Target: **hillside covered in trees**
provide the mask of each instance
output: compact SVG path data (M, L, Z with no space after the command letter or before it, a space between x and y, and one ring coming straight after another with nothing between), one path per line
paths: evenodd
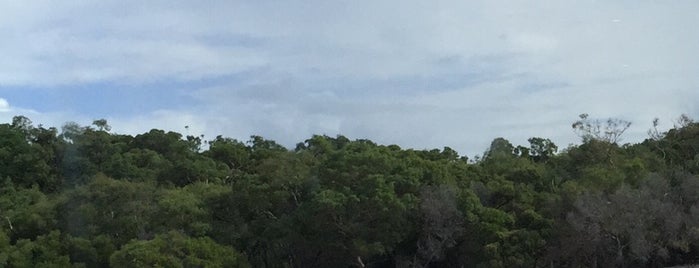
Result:
M59 129L33 125L27 117L18 116L0 128L0 267L512 267L658 267L699 263L699 124L684 116L671 131L650 130L648 139L638 144L620 144L620 136L629 124L621 120L595 121L584 115L572 127L582 137L582 144L560 149L546 138L531 138L528 145L515 146L503 138L496 138L480 159L467 159L451 149L416 150L343 137L314 136L290 149L255 135L245 142L219 136L212 140L154 129L136 136L114 134L105 120L97 120L90 127L69 123Z

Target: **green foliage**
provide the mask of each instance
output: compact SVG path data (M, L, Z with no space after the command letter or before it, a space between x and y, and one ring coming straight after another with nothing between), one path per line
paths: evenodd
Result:
M90 238L104 234L111 238L118 246L136 238L145 238L151 235L154 220L153 216L156 209L156 189L153 184L143 183L136 183L111 179L102 175L96 175L90 183L67 192L58 205L58 217L61 228L73 236Z
M35 185L45 190L54 190L58 183L54 173L52 175L52 170L50 165L53 161L51 152L47 152L47 149L33 142L34 137L32 136L35 132L29 121L24 123L20 126L5 124L0 124L0 178L8 178L15 184L25 187L31 187Z
M211 230L211 226L206 220L208 217L208 212L205 206L202 196L188 188L176 188L167 190L162 193L157 201L157 206L156 217L153 219L155 228L166 230L180 230L193 236L202 236Z
M12 245L8 244L9 240L3 233L0 233L0 248L2 252L0 255L0 265L10 267L72 267L69 256L65 252L64 242L60 240L60 231L53 231L46 235L38 236L35 240L21 239Z
M8 231L9 237L13 242L19 239L33 239L47 231L55 228L56 217L54 208L55 204L43 193L35 187L31 188L16 188L9 180L5 180L4 184L0 188L0 193L2 197L0 200L0 216L1 217L0 225L4 230Z
M27 117L14 117L11 124L0 124L0 267L658 267L698 263L699 246L699 125L685 116L667 133L652 129L650 139L638 144L618 144L629 123L615 119L600 121L584 116L572 126L584 142L560 150L550 139L533 137L526 146L514 145L504 138L494 139L482 158L471 161L451 149L414 150L344 137L312 136L291 150L258 135L245 142L219 136L212 140L155 129L135 136L114 134L106 120L95 120L90 127L68 122L62 129L35 127Z
M113 254L110 258L110 266L115 268L120 267L228 267L234 268L239 267L249 267L244 257L232 248L220 245L209 238L190 238L176 232L169 232L165 234L157 235L154 239L147 241L136 240L127 244Z

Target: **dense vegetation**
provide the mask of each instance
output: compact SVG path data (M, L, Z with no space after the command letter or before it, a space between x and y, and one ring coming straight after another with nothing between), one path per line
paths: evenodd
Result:
M313 136L291 150L256 135L246 142L220 137L210 140L155 129L136 136L113 134L105 120L97 120L90 127L68 122L61 130L36 126L26 117L16 116L11 124L0 124L0 267L446 267L655 267L699 263L699 124L684 116L669 132L649 131L649 138L640 144L617 144L628 124L620 120L594 121L583 115L572 127L582 138L582 143L560 151L549 139L531 138L529 146L515 146L503 138L495 139L481 158L469 160L448 147L441 150L415 150L342 137Z

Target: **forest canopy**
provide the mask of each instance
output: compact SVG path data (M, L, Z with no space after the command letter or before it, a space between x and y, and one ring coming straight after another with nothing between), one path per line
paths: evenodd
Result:
M495 138L481 158L467 159L450 148L426 150L405 149L395 145L381 145L365 139L353 140L343 136L313 136L290 149L258 135L245 141L219 136L212 139L156 129L134 136L114 133L104 118L85 126L70 122L60 128L35 126L28 117L16 116L11 123L0 124L0 266L5 267L658 267L699 263L699 123L684 115L669 131L658 131L656 120L644 142L619 144L630 123L619 119L595 120L584 114L572 124L572 132L581 136L581 143L561 149L548 138L532 137L527 145L514 145L504 138Z

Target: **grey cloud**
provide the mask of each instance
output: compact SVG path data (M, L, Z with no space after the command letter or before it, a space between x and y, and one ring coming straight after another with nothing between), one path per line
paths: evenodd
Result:
M169 113L153 113L150 118L184 117L200 122L202 131L233 136L262 134L291 146L315 133L342 134L418 148L450 146L470 155L482 152L492 138L502 136L522 144L530 136L550 137L563 146L576 141L569 124L583 111L597 117L620 117L634 122L626 141L643 140L647 122L658 116L667 122L682 113L699 114L696 104L699 67L692 56L699 48L699 35L694 28L699 1L662 2L634 1L606 2L417 1L279 2L257 1L215 1L204 4L185 1L77 1L62 5L47 1L23 6L7 2L0 5L0 50L8 52L0 60L0 85L33 86L101 82L137 84L176 80L182 83L227 77L205 89L191 88L196 105ZM123 118L122 122L170 122L178 125L178 120L151 120L145 117L138 120Z

